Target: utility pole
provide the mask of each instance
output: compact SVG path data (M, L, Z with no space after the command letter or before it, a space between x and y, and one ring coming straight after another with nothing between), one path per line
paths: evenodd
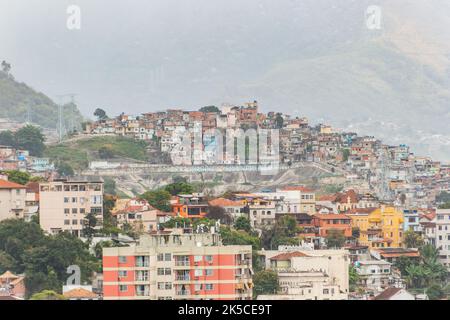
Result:
M59 142L61 143L63 139L63 125L64 127L63 121L64 117L63 116L63 98L66 97L70 97L70 100L73 105L75 105L75 96L78 94L73 93L69 93L67 94L63 94L57 95L60 101L59 106L58 104L59 110ZM69 119L70 121L68 131L66 127L66 132L69 132L74 125L74 120L73 118L74 114L73 110L72 110L69 115Z

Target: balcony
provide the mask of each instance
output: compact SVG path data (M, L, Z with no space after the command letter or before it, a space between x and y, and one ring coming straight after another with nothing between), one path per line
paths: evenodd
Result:
M177 260L176 262L175 260L175 265L178 266L190 266L190 261L188 260Z
M188 274L180 274L176 275L176 281L190 281L191 279L190 280L190 275Z
M187 296L191 295L190 290L177 290L176 293L177 296Z

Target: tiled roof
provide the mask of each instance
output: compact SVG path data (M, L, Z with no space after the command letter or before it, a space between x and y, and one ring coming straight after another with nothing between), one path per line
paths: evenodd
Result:
M294 251L296 252L281 253L269 259L272 260L276 260L278 261L283 260L288 260L292 258L293 257L308 257L310 256L306 254L298 251Z
M218 206L223 207L232 206L236 207L238 206L242 206L242 202L240 201L235 201L224 198L219 198L209 201L209 204L212 206Z
M27 188L23 185L22 185L12 182L4 180L0 180L0 189L23 189Z
M319 219L329 220L332 219L352 219L348 216L343 214L316 214L313 216Z
M288 186L281 189L284 191L298 191L311 193L309 192L315 192L311 189L303 186Z
M375 297L374 300L388 300L394 296L395 295L403 289L399 288L392 288L392 287L387 289Z
M85 289L81 288L75 288L63 294L65 298L97 298L97 295L94 293Z

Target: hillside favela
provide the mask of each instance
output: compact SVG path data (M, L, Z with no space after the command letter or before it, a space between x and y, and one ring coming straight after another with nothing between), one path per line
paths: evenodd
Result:
M163 44L153 51L138 44L113 53L95 47L109 44L82 39L93 27L93 12L101 9L81 2L77 6L60 5L60 20L69 40L61 40L48 30L52 49L65 58L62 47L93 46L92 56L105 55L93 73L83 73L83 63L71 56L65 64L38 46L33 63L15 51L23 44L5 39L5 52L0 53L0 300L254 300L258 302L280 300L447 300L450 296L450 143L445 139L449 116L450 53L436 44L403 47L394 41L403 35L390 22L401 10L381 1L381 7L358 3L349 14L364 35L351 41L351 50L343 40L336 49L323 39L299 40L304 51L298 53L275 53L286 61L298 54L302 64L291 67L296 76L285 75L286 88L312 65L328 64L328 50L339 56L348 50L359 57L386 50L373 60L400 59L382 71L356 58L338 71L345 87L371 91L367 100L379 95L380 108L356 107L339 109L354 96L358 105L362 101L357 92L329 90L329 112L315 104L328 90L309 88L302 94L287 90L267 98L283 66L278 65L257 81L268 80L265 85L255 90L256 82L240 83L238 92L233 89L234 82L213 74L245 62L220 61L211 69L171 79L170 66L162 71L151 66L149 98L132 84L140 72L120 71L124 87L117 86L117 74L104 75L106 68L124 68L145 56L165 55L175 67L179 62ZM369 89L356 86L342 73L365 72L377 85ZM245 34L224 39L219 35L213 40L192 41L206 52L219 42L245 40ZM264 16L281 14L277 11L270 13L272 1L253 1L236 11L265 7ZM151 31L154 41L179 41L193 30L181 31L174 39L169 29L161 40ZM262 68L270 59L265 56L253 66L245 48L234 57L247 57L248 68ZM388 112L388 94L411 108ZM381 26L366 24L369 15L384 13ZM182 62L189 68L209 57L199 54L198 58ZM412 73L400 71L397 79L395 69L416 64ZM414 103L427 105L434 106L428 113L414 107ZM279 7L305 3L300 1L280 1ZM243 78L259 77L250 71L245 75L234 69ZM389 123L396 123L408 131L393 130ZM216 86L226 88L227 94L216 93ZM306 90L300 81L294 85L295 90ZM355 54L355 43L366 48ZM330 74L321 77L326 88ZM438 98L427 101L433 89ZM138 15L135 3L129 15ZM48 70L37 66L46 60ZM36 77L32 64L42 73ZM318 29L321 35L334 32ZM191 50L182 44L179 50ZM166 86L174 85L173 94ZM449 10L449 5L435 0ZM216 54L230 55L211 49Z

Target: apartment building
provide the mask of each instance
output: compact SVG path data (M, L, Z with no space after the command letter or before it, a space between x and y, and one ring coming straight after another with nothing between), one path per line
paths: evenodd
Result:
M116 206L111 210L111 214L116 217L117 221L117 226L121 228L127 224L131 226L135 231L140 232L146 232L156 230L158 222L158 216L163 213L154 208L145 200L134 198L136 199L118 199L116 202Z
M360 231L359 243L363 245L367 245L371 248L400 247L402 246L404 220L403 213L392 206L381 205L380 208L372 209L355 209L348 213L346 215L352 218L352 227L357 227Z
M344 300L348 299L349 285L348 271L350 260L347 250L279 250L277 251L268 251L260 252L265 255L266 263L266 268L277 272L279 281L280 291L270 295L259 295L257 300Z
M103 220L103 181L101 178L87 177L78 177L76 178L70 178L62 179L41 183L39 187L40 211L39 217L41 228L45 231L51 234L56 234L63 231L67 231L77 236L82 236L82 231L85 224L85 216L90 213L95 214L97 221L97 227L101 227Z
M213 228L211 232L195 233L189 229L178 229L157 231L143 235L136 246L126 247L103 248L103 284L105 300L217 300L250 300L252 296L252 246L223 246L219 234L215 233Z
M25 203L26 195L26 187L22 185L10 181L4 180L0 180L0 221L7 219L14 218L23 218L26 205Z
M449 269L450 269L450 209L438 209L436 212L436 227L435 231L436 237L436 246L439 250L439 259L441 263Z

